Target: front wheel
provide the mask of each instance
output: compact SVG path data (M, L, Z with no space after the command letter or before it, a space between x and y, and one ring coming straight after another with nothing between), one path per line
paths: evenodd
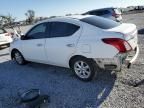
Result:
M80 80L85 81L91 81L97 73L96 68L96 66L93 61L82 57L78 57L78 58L73 59L71 65L71 67L75 74Z
M26 62L24 58L20 52L18 51L14 51L13 53L13 57L17 64L22 65L24 65Z

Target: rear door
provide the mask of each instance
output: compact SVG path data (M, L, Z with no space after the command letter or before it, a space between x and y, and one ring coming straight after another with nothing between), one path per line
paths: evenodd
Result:
M45 46L48 62L49 63L55 65L66 67L68 67L68 60L69 58L75 51L78 40L80 36L81 31L81 27L78 25L73 24L65 22L51 22L50 29L50 37L47 37L46 41L46 45Z

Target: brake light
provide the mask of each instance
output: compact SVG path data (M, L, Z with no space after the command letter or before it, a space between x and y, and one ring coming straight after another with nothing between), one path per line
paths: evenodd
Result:
M117 49L118 49L120 53L124 53L131 50L132 49L129 43L126 41L122 39L118 38L106 38L101 40L103 41L103 42L107 44L109 44L113 46Z

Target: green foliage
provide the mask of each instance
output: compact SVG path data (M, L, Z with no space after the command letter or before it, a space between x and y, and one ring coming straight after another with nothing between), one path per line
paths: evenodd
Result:
M17 19L10 14L7 15L0 15L0 26L6 25L9 26L13 24L11 23L15 23L13 22Z
M30 24L34 22L35 18L35 11L31 10L28 10L25 14L27 18L26 21L29 25Z

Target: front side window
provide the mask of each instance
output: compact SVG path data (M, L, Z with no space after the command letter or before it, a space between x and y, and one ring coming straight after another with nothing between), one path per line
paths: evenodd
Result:
M80 27L76 25L64 22L52 22L51 25L50 37L65 37L73 35Z
M26 34L27 39L38 39L45 38L46 34L46 27L47 27L45 23L41 24L40 24L33 28L32 29L27 35Z

